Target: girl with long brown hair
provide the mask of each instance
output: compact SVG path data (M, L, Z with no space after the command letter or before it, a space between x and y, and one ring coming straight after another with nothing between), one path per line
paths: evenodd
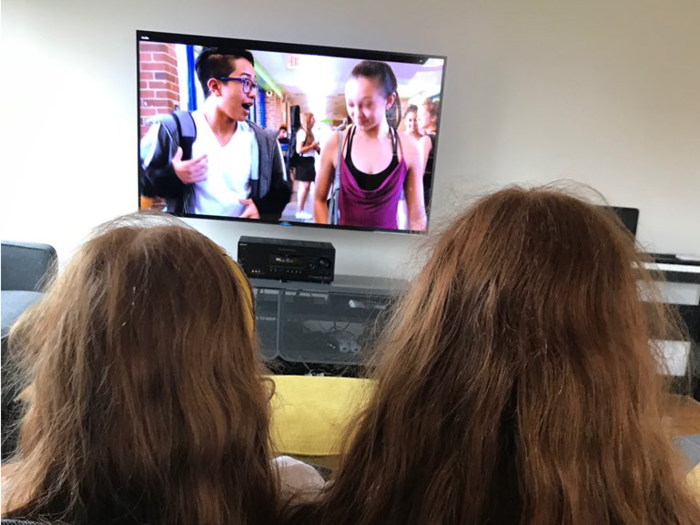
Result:
M19 450L15 462L3 466L3 517L66 522L74 525L271 524L276 518L283 488L290 483L271 461L269 426L271 387L262 375L266 372L258 360L251 288L239 267L212 241L172 217L125 217L102 228L80 250L42 300L20 319L11 334L11 347L25 376L27 409L21 425Z
M488 524L555 525L689 525L698 523L700 508L686 484L680 461L661 420L663 393L657 352L650 340L673 328L660 304L640 301L637 281L649 279L632 239L613 219L594 206L553 188L523 189L516 186L481 199L441 234L427 263L400 304L391 325L377 347L381 354L375 376L377 389L357 424L335 479L318 501L295 508L289 522L325 525Z

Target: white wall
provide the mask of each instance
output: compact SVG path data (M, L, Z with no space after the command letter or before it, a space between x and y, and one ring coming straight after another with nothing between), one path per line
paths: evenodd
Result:
M358 0L350 1L308 0L295 12L295 2L283 4L278 15L253 3L236 0L98 2L94 0L4 0L1 7L0 175L2 179L1 238L50 242L65 260L95 224L137 208L137 154L135 29L142 29L448 55L446 90L437 173L435 207L438 220L476 194L514 181L541 182L567 177L595 186L614 205L640 207L639 236L650 250L700 254L700 3L695 0L590 0L583 2L557 0L444 0L436 1ZM194 220L193 224L233 251L241 233L333 241L338 252L338 273L407 275L416 267L406 266L417 238L392 234L368 234Z

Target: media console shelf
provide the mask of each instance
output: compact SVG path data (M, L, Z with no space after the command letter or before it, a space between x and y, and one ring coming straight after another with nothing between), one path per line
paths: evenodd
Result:
M256 298L256 320L262 355L273 372L284 374L357 375L366 361L370 347L396 299L406 286L406 280L337 275L332 284L298 282L285 282L252 278L251 282Z
M681 320L685 325L689 340L681 342L668 342L665 349L667 362L672 373L678 374L672 383L679 393L686 393L689 387L695 400L700 400L700 262L683 260L670 254L654 254L655 262L644 264L653 276L658 275L661 282L661 291L664 302L673 304L677 310Z
M289 374L358 375L369 357L368 351L388 316L395 301L408 284L405 280L338 275L332 284L297 282L285 282L251 278L256 298L256 319L262 355L274 373ZM648 269L662 276L669 290L667 301L675 304L687 328L690 341L686 342L683 370L690 372L694 397L700 398L700 265L647 264ZM672 354L666 358L676 361ZM678 344L670 350L677 350Z

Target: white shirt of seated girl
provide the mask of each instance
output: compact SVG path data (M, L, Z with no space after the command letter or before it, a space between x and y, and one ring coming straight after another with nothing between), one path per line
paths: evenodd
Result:
M280 456L273 459L273 464L277 470L281 485L280 487L283 498L295 498L308 501L316 498L325 486L325 482L322 476L312 466L295 459L289 456Z

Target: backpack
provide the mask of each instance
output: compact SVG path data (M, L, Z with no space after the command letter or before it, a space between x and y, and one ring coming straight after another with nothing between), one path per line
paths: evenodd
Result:
M176 146L182 147L183 153L182 160L188 160L192 158L192 152L193 144L196 138L196 125L190 112L180 110L176 110L171 113L160 115L157 122L163 126L171 137ZM139 190L141 195L148 198L161 197L155 189L153 182L147 175L143 162L139 163Z
M287 151L287 162L288 168L292 168L296 167L300 156L297 151L297 133L299 128L293 128L289 136L289 145Z
M183 150L182 160L190 160L192 157L192 150L193 144L196 138L196 125L190 111L176 110L169 114L162 116L160 122L164 125L171 135Z

